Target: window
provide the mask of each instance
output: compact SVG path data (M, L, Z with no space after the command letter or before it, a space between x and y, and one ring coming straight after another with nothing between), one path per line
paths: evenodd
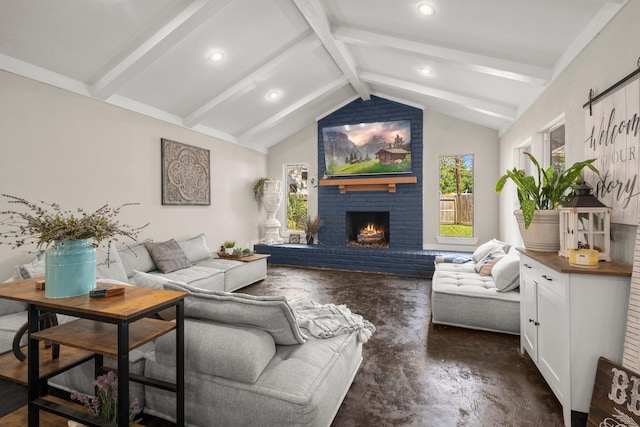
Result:
M550 149L550 163L559 174L565 170L565 125L561 124L549 132L546 136Z
M473 237L473 155L446 156L441 157L439 165L440 177L440 195L439 212L440 236L449 237Z
M287 184L287 201L286 205L287 217L287 229L290 231L303 231L307 215L307 206L308 188L307 184L308 168L308 164L290 164L285 166L285 180Z

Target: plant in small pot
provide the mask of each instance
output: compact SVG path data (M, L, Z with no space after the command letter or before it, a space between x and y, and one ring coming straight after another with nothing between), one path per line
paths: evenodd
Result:
M228 255L232 255L234 254L234 250L236 243L236 241L232 241L228 240L223 242L223 246L225 249L225 253Z
M94 416L115 424L118 420L118 385L117 376L112 370L107 373L99 376L91 383L96 387L97 393L95 396L90 396L77 392L71 392L70 398L91 409ZM142 420L137 416L143 411L138 401L139 400L135 399L130 403L128 425L133 425L138 423ZM76 422L69 421L69 426L82 426L84 425Z
M314 238L317 242L317 235L320 228L324 225L324 221L316 216L315 218L307 217L304 225L304 229L306 237L307 244L314 244Z
M131 204L124 204L115 208L105 205L93 212L88 213L81 209L74 211L63 210L57 203L48 203L44 202L34 203L18 197L2 194L9 199L8 203L21 205L26 208L26 212L7 210L0 212L0 226L6 227L8 231L0 232L0 244L12 244L14 249L34 242L38 249L45 248L45 294L46 298L61 298L87 294L96 286L96 254L95 249L103 240L117 241L119 236L130 238L135 241L140 231L148 225L133 227L121 224L117 219L120 209Z
M599 177L599 170L593 165L594 159L577 162L562 172L557 172L553 166L543 169L539 163L531 153L525 152L525 154L536 168L535 176L525 174L524 170L519 170L515 168L509 170L497 180L495 188L498 194L502 191L507 181L511 180L516 186L520 209L514 211L526 249L544 252L554 252L560 249L559 225L559 212L556 208L560 207L570 199L573 193L572 186L576 180L581 180L581 174L584 168L589 168Z

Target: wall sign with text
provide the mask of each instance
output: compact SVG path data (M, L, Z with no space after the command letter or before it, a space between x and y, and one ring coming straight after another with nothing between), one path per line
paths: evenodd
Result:
M585 132L584 151L585 159L596 158L595 165L600 172L603 182L599 182L592 171L585 169L584 178L594 189L594 194L603 203L612 208L612 223L637 225L640 200L640 179L639 175L640 155L640 80L636 78L624 86L618 88L585 109Z

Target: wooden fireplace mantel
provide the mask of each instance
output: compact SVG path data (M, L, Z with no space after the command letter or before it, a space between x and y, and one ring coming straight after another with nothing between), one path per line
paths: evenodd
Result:
M417 183L417 177L413 176L407 177L383 177L369 178L347 179L324 179L320 180L320 186L338 186L341 194L344 194L350 191L387 191L390 193L396 193L396 184L404 184Z

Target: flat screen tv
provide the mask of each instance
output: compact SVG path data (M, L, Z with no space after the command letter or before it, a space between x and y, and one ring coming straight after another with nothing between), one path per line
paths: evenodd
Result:
M399 174L411 172L411 131L410 120L399 120L395 121L355 124L327 127L322 128L322 132L326 171L326 176L370 175L375 174Z

